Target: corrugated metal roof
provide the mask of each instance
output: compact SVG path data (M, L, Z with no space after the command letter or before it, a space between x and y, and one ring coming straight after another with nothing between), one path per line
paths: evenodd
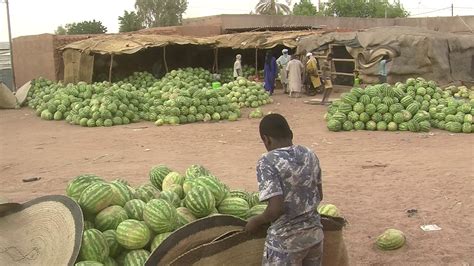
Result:
M10 54L9 43L7 42L1 42L0 45L0 70L9 69L11 69L11 58Z

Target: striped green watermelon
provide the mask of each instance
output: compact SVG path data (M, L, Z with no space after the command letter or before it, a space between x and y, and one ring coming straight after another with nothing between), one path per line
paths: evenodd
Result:
M361 88L359 88L355 87L351 89L351 93L357 97L360 97L365 94L364 90Z
M250 194L249 192L249 197L247 201L248 202L250 207L252 207L256 205L262 204L264 204L260 202L259 197L259 192L251 192Z
M144 266L147 260L150 255L150 252L146 250L142 249L136 249L138 250L133 250L127 253L127 254L124 259L123 265L126 266Z
M126 211L127 215L130 219L133 219L142 221L143 219L143 211L145 207L146 203L143 201L139 199L133 199L129 201L124 205L124 210Z
M208 188L201 186L193 186L187 194L184 200L186 206L191 212L195 217L200 218L207 216L212 212L216 205L215 203L215 199L212 193Z
M337 132L341 130L342 128L342 124L339 120L333 119L332 119L328 121L327 126L328 130L335 132Z
M223 184L216 178L215 178L208 176L203 176L193 180L193 185L196 186L201 186L205 187L210 190L214 197L216 206L223 200L226 195L226 191Z
M390 123L393 119L393 115L390 113L386 113L384 114L383 115L383 119L381 119L387 123L387 124Z
M103 232L103 236L104 236L107 242L109 249L109 256L111 257L115 257L119 255L123 250L122 246L119 244L116 238L116 234L117 235L115 230L108 230Z
M376 127L377 127L377 131L386 131L387 129L387 123L384 121L378 121Z
M106 183L102 182L96 182L89 186L82 192L80 197L78 201L79 204L83 210L92 214L98 213L98 212L107 207L112 203L114 195L112 186Z
M126 256L130 251L131 250L125 250L117 256L115 258L116 261L120 266L124 265L125 258Z
M380 97L376 96L374 97L372 97L371 100L371 104L374 104L376 106L382 103L382 99Z
M352 111L352 105L347 103L343 103L345 102L341 103L338 107L338 112L342 112L342 113L346 114L351 111Z
M359 121L366 123L367 122L370 120L370 115L365 112L364 112L360 114L359 117Z
M409 111L405 110L402 110L401 112L404 118L404 122L407 122L412 119L412 115Z
M168 190L173 192L177 194L181 200L182 199L183 199L185 195L184 191L183 186L182 186L178 184L172 184L168 189Z
M369 104L371 99L369 95L363 95L361 96L360 97L359 102L363 104L364 106L368 104Z
M127 202L134 198L133 192L132 191L130 187L122 182L118 181L113 181L109 184L112 186L114 195L113 200L111 204L114 205L124 206L126 202Z
M323 204L317 207L317 212L322 215L330 216L335 217L339 217L340 215L340 213L338 209L335 205L331 204Z
M347 115L343 113L338 111L338 112L335 113L332 117L332 119L337 120L342 123L346 121L347 119Z
M348 104L352 105L356 104L358 99L357 96L351 93L343 93L341 96L342 101Z
M387 126L388 131L395 131L399 128L398 127L397 123L393 122L389 122Z
M196 164L194 165L190 165L192 166L188 167L185 174L186 178L190 179L206 175L210 174L210 172L204 167L200 165Z
M345 131L349 131L353 130L353 122L349 121L345 121L342 126L343 130Z
M140 199L145 202L147 202L151 200L152 199L158 198L160 194L160 192L154 185L150 184L145 184L136 188L135 193L135 198Z
M75 263L74 266L104 266L104 264L96 261L82 261Z
M420 107L420 105L418 103L414 102L412 103L406 107L406 110L412 114L413 115L415 115L418 111Z
M190 210L185 207L179 207L176 209L178 216L178 222L180 227L185 225L195 220L196 220L196 218L192 213Z
M228 197L221 202L217 209L218 209L219 213L224 214L233 215L238 217L244 219L246 218L250 208L248 202L243 199L235 197Z
M101 231L111 230L109 229L115 230L120 223L128 219L128 216L126 212L122 207L117 205L113 205L106 208L99 212L95 218L95 227Z
M378 122L382 121L383 118L382 114L378 113L374 113L371 117L371 120L377 123Z
M367 104L365 107L365 112L370 115L373 115L376 111L377 109L375 104L369 103L371 104Z
M419 122L420 127L420 131L425 132L429 132L431 127L431 125L429 121L428 120L424 120L424 121Z
M127 249L138 249L142 248L147 245L150 239L151 234L150 230L145 223L137 220L129 219L119 224L116 231L116 239L119 244L123 247Z
M399 103L394 103L396 104L392 104L389 108L389 111L392 115L396 113L400 112L404 109L403 105Z
M185 196L190 190L191 190L193 182L194 179L186 179L183 184L183 190Z
M98 181L103 181L101 177L91 174L83 174L85 175L80 175L74 178L68 185L66 191L67 196L68 196L78 201L82 192L90 185Z
M152 252L157 248L158 248L161 243L170 235L171 235L171 232L165 232L167 233L162 233L155 236L151 244L150 251Z
M411 121L407 122L407 127L409 131L414 132L418 132L420 131L420 127L419 123L413 120L409 120Z
M396 100L398 103L398 99L390 97L385 97L382 99L382 103L387 104L385 105L390 106L395 103Z
M348 120L348 121L353 122L359 121L359 114L357 112L353 111L349 112L347 116Z
M143 217L146 224L155 232L159 234L160 233L170 232L178 228L178 218L176 208L169 203L165 200L161 199L153 199L148 202L144 210Z
M248 218L261 214L266 210L267 205L263 204L259 204L254 206L248 211L247 218Z
M171 172L171 169L164 165L159 165L152 168L149 173L150 182L158 189L161 190L162 188L162 184L163 180L167 174Z
M373 121L368 121L365 126L366 129L369 130L373 131L376 130L377 126L377 123Z
M250 197L250 195L247 191L240 189L236 190L231 190L229 194L229 197L236 197L241 198L247 201Z
M82 261L91 261L104 262L109 255L109 248L106 240L102 232L96 229L91 229L84 231L83 235L81 247L79 254L79 259Z
M403 122L398 125L398 130L401 131L408 131L408 122Z
M361 121L356 121L354 124L354 129L357 130L364 130L365 128L365 123Z
M353 106L353 110L358 114L360 114L365 111L365 105L363 103L359 102L357 103Z
M407 107L414 102L414 99L409 95L407 95L403 97L400 102L405 108Z
M382 103L382 104L377 105L377 112L383 114L387 113L389 110L389 108L387 104Z
M176 208L180 206L181 202L181 199L179 195L172 191L162 191L159 198L165 200L169 203Z
M169 190L168 188L173 184L177 184L181 186L182 186L185 180L185 177L177 172L172 172L168 173L163 180L162 185L162 191Z

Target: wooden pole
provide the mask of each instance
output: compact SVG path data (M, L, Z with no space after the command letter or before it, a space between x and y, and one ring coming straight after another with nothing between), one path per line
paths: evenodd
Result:
M258 48L256 48L255 51L255 72L256 70L255 75L256 79L260 78L258 76Z
M216 73L220 72L219 71L218 58L218 48L216 48L215 51L215 59L216 69Z
M108 77L109 82L112 82L112 72L113 62L114 54L111 54L110 59L109 74L109 79Z
M168 69L166 57L166 46L163 46L163 58L165 67L166 73L168 73Z

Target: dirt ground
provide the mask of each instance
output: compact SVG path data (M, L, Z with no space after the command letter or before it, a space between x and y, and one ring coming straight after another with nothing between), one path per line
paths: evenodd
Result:
M456 134L435 130L430 133L384 132L345 132L335 133L327 131L323 117L326 107L303 104L304 99L289 99L283 95L275 95L273 104L261 108L266 112L271 111L280 113L286 116L294 132L294 142L311 147L320 158L323 171L324 202L336 204L349 222L345 230L345 238L352 265L474 265L474 135ZM64 194L66 185L71 178L82 173L94 173L109 179L121 177L136 185L147 182L149 169L155 164L165 164L183 173L187 166L196 163L202 164L232 187L256 190L255 164L261 154L265 151L258 134L259 120L243 118L237 122L227 122L156 127L149 122L109 128L84 128L61 122L44 121L35 116L31 109L25 108L18 110L0 110L0 196L14 201L25 201L34 197L50 194ZM397 228L406 233L407 244L398 251L382 252L373 247L374 239L387 228ZM424 224L435 224L441 227L441 231L424 232L419 227ZM41 181L22 183L24 177L41 177ZM418 213L410 218L407 213L407 209L416 209Z

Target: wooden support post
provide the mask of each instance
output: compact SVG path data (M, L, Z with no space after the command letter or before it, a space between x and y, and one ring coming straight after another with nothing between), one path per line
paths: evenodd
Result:
M255 72L256 70L255 74L255 78L257 79L259 78L258 75L258 48L256 48L255 51Z
M166 46L163 46L163 59L165 67L166 73L168 73L169 69L168 71L168 67L166 57Z
M108 81L111 82L112 82L112 74L113 62L114 54L111 54L110 59L109 74Z
M219 71L218 56L218 48L215 48L215 59L216 69L216 73L220 72Z

